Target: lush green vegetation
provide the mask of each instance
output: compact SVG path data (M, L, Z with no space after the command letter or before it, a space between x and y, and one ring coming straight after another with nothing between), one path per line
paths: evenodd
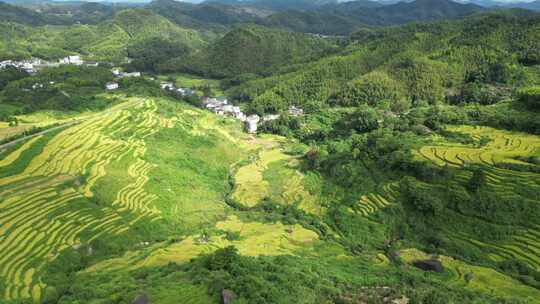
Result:
M11 68L0 71L0 136L7 129L19 137L30 130L62 123L64 127L0 148L0 252L0 302L13 303L129 303L142 294L153 303L218 303L224 295L233 295L236 303L540 303L540 124L538 120L540 73L540 16L522 11L504 11L435 23L414 23L397 27L360 29L347 39L324 38L252 25L239 25L220 39L192 29L204 23L204 30L223 34L224 26L257 17L237 4L231 12L226 4L189 5L160 1L147 8L109 11L98 7L87 23L70 27L3 22L0 49L7 57L38 55L48 58L74 53L121 62L128 54L132 61L123 65L124 70L145 71L145 77L120 79L118 91L106 92L103 86L114 78L109 67L61 66L30 75ZM259 134L245 134L239 121L200 109L200 95L213 96L224 93L247 113L280 113L279 119L260 122ZM194 96L184 97L159 89L160 80L198 90ZM447 13L455 17L475 11L457 11L455 4L442 3L428 20ZM402 11L380 10L386 14L408 20ZM305 110L297 117L287 111L292 104ZM271 3L255 2L257 15ZM327 12L339 16L348 10L331 11L326 5ZM357 4L341 4L353 13ZM287 2L275 2L273 8L278 9ZM413 4L431 6L429 0Z
M244 74L258 74L269 73L282 67L315 59L326 55L334 50L333 45L328 41L301 34L274 30L258 26L251 25L239 27L229 32L220 40L206 48L187 56L182 56L164 64L161 70L170 71L182 71L222 78L227 77L240 77Z
M538 81L538 70L529 64L539 49L536 38L539 24L537 16L523 16L506 13L499 13L470 19L462 22L431 24L413 24L402 27L357 32L352 37L359 42L350 44L345 53L308 64L289 73L284 73L271 77L246 82L230 90L230 94L241 101L249 103L254 111L261 112L281 111L291 104L300 105L312 111L336 102L359 103L358 94L367 94L365 90L376 91L384 88L375 88L369 82L377 82L378 86L390 86L395 88L391 94L399 94L391 101L402 103L408 101L414 105L436 104L444 101L461 104L489 99L489 103L509 97L514 88L529 85ZM521 38L515 41L516 35Z
M43 26L33 27L17 23L0 21L0 59L8 59L27 58L31 56L47 59L57 59L64 56L77 53L88 59L107 61L123 62L128 54L128 47L135 47L139 44L143 44L154 39L163 39L175 44L180 44L190 47L205 45L207 37L203 37L196 31L179 27L167 19L148 10L136 9L118 11L113 19L109 19L94 25L83 24L66 26Z
M36 76L30 76L20 79L11 81L5 86L1 92L1 102L19 105L22 107L24 112L30 112L39 109L58 109L69 110L89 108L103 108L107 101L95 95L104 91L105 84L113 79L113 75L107 68L95 67L88 67L66 66L68 65L57 68L52 68L44 70ZM11 72L5 70L2 74Z

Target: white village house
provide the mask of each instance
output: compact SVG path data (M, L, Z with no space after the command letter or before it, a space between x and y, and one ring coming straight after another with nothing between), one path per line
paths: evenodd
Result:
M129 72L131 73L124 72L118 68L114 68L110 70L115 77L122 78L136 77L140 77L142 76L141 72Z
M141 72L133 72L129 73L122 73L118 76L122 78L137 77L141 77Z
M260 116L256 114L255 114L247 117L245 122L246 124L246 131L249 133L256 133L258 128L258 124L260 120Z
M60 64L66 64L77 65L81 65L85 62L79 57L81 56L70 56L60 59Z
M175 88L173 83L169 82L161 82L160 87L162 88L160 89L167 90L174 90L174 88ZM114 75L114 70L113 73Z
M106 90L115 90L119 88L119 84L115 82L110 82L108 83L107 83L105 87L106 87Z
M300 116L304 114L303 111L304 110L300 108L295 106L296 105L290 105L288 109L288 114L292 116Z
M202 104L204 108L213 112L218 115L223 116L227 115L232 117L245 123L246 131L249 133L256 133L258 129L258 123L262 121L265 122L271 121L279 119L280 115L278 114L270 114L262 117L256 114L248 116L241 111L240 107L229 104L227 98L223 96L215 98L207 97L202 98ZM176 92L181 94L187 90L182 88L176 89L172 83L168 82L161 82L160 86L164 90L176 91ZM303 110L295 106L291 106L288 110L288 114L295 116L303 115Z

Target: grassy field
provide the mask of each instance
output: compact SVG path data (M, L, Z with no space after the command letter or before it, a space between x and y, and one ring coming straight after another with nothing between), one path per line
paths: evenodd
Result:
M185 263L201 254L214 252L216 249L234 245L241 254L249 256L293 254L304 247L309 245L319 239L317 234L298 225L284 225L280 223L271 224L255 222L244 222L234 215L232 215L216 223L211 232L190 236L181 241L172 244L164 243L158 243L138 251L129 252L122 257L105 261L86 270L86 272L117 271L133 270L138 268L164 266L171 262L180 264ZM237 236L231 241L227 236L233 233Z

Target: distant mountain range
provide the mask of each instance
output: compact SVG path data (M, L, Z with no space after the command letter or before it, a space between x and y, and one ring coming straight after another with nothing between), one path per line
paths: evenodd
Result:
M49 24L66 24L75 23L94 24L112 18L117 11L133 5L145 8L165 17L180 26L195 29L224 29L235 24L246 23L253 23L286 30L329 35L347 35L363 27L395 25L417 21L431 21L460 18L492 9L518 8L536 10L540 10L540 0L534 2L504 3L491 0L475 0L460 2L448 0L418 0L391 4L387 1L360 0L347 2L335 0L207 0L198 4L169 0L158 0L145 4L133 4L141 1L126 1L122 4L100 3L87 3L83 1L50 2L35 0L22 0L27 8L4 4L0 8L0 20L36 25ZM20 2L17 0L6 0L12 2Z
M305 0L243 0L209 0L197 5L176 2L171 0L156 0L149 6L157 12L177 20L181 18L184 23L188 18L208 23L229 24L241 22L250 22L278 28L302 32L317 33L337 35L346 35L361 27L370 26L379 26L400 24L415 21L430 21L444 19L458 18L485 11L484 7L470 3L464 4L446 0L417 0L413 2L403 2L385 5L378 2L366 0L347 2L339 2L335 0L321 0L316 2Z
M519 8L533 10L540 11L540 0L538 0L531 2L501 2L489 0L473 0L469 2L482 6L492 8Z

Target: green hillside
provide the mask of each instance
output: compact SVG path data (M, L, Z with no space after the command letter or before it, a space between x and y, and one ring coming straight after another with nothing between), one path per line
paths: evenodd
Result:
M348 194L346 200L334 192L340 188L318 188L329 181L310 169L304 171L297 144L283 137L245 135L237 122L164 98L116 96L125 100L122 104L85 118L80 124L33 138L27 142L8 148L1 160L0 190L3 196L2 235L0 245L8 254L0 260L2 266L0 290L3 300L17 304L23 299L53 303L112 302L129 303L142 293L156 303L188 302L193 303L217 303L222 288L231 289L243 301L249 303L317 302L321 299L340 300L344 286L391 286L391 297L397 299L403 296L419 300L438 295L458 302L472 299L486 303L498 303L502 299L519 299L533 303L540 292L503 272L458 261L448 273L427 275L418 270L396 268L378 247L388 240L387 228L372 214L386 205L392 209L400 195L400 188L391 183L372 193L366 193L352 200L367 184ZM374 292L368 294L356 293L352 296L379 301L389 296ZM460 267L474 274L470 284L453 268ZM489 289L503 284L505 289L492 294ZM528 155L516 150L509 155ZM535 145L538 139L530 136L531 145ZM404 262L411 262L404 253Z
M66 24L71 23L69 19L56 16L48 14L42 14L29 9L13 5L8 4L0 1L0 21L5 22L13 22L30 25L60 24Z
M362 27L369 26L384 26L400 24L416 21L429 21L454 19L472 15L486 10L485 8L472 4L464 4L446 0L418 0L410 2L401 2L389 5L378 5L368 2L356 1L324 6L318 9L305 11L288 11L276 13L261 21L265 25L292 30L313 33L348 35Z
M173 60L163 66L163 70L191 72L208 76L219 77L230 77L248 73L255 74L267 73L285 66L309 61L323 56L335 50L335 46L330 41L301 34L281 31L254 25L246 25L237 28L229 32L222 38L207 47L195 52L188 57L181 57Z
M188 47L199 47L205 44L209 37L194 30L184 29L172 23L165 18L146 10L122 10L111 20L96 25L46 26L33 27L15 23L6 22L0 23L0 34L2 38L0 42L0 58L27 58L31 56L47 59L54 59L71 54L80 54L89 59L108 61L122 61L127 55L127 49L130 45L143 43L147 39L157 38L180 43Z
M510 88L538 81L537 69L532 67L538 63L538 29L540 20L537 14L526 15L507 13L494 13L460 22L429 24L412 24L397 28L367 29L357 32L351 36L354 41L342 54L328 57L316 62L309 63L293 72L247 82L230 90L230 94L239 100L247 102L258 112L283 110L287 105L298 104L316 109L337 103L344 105L366 103L356 95L357 86L367 81L365 90L371 90L370 86L382 85L366 78L369 72L385 73L402 88L397 99L407 100L413 104L434 104L445 101L452 103L467 102L470 87L474 85L494 94L493 98L505 99L504 91L495 88ZM482 97L477 95L478 101L487 103L496 102L492 100L482 101Z
M414 19L462 18L454 20L409 23L390 27L367 27L351 22L354 33L345 38L290 32L254 24L237 24L254 16L260 22L264 9L280 10L296 5L306 6L306 1L248 1L254 8L238 1L221 0L199 5L159 1L146 8L113 9L111 14L88 14L88 24L58 25L29 23L20 19L0 22L0 59L39 57L53 59L75 53L89 59L112 61L126 70L144 71L143 77L116 79L108 66L62 66L43 69L32 75L11 66L0 72L0 304L176 304L181 303L424 304L540 304L540 14L522 10L505 10L476 15L476 8L448 2L419 1L383 7L372 3L337 3L322 0L305 12L282 12L311 20L306 23L282 19L294 27L343 30L347 14L382 11L401 23ZM229 115L219 115L201 106L204 98L222 96L247 115L261 114L257 132L247 134L244 122ZM192 88L195 94L188 96L162 88L165 81L179 88ZM105 83L118 82L118 89L105 90Z

